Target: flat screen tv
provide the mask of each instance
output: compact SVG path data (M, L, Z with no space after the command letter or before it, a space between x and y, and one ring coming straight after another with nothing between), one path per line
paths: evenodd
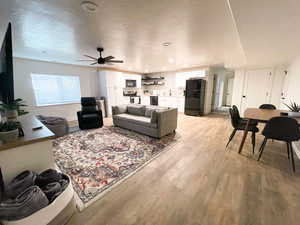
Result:
M0 53L0 101L7 104L7 103L11 103L14 99L14 91L13 70L13 61L12 42L12 38L11 23L9 23L4 39L2 45Z

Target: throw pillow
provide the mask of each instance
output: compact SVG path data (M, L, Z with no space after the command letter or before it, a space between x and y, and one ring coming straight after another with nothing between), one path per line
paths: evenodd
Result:
M127 108L128 113L134 115L141 116L145 116L145 106L139 105L128 105Z

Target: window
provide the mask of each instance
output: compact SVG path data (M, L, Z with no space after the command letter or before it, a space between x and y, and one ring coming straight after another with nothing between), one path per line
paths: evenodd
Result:
M80 81L79 76L71 76L51 75L35 74L31 74L32 82L37 106L53 105L58 104L79 103L81 95L80 88Z

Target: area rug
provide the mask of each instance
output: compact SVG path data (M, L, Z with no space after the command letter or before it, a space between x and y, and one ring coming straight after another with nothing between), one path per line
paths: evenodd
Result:
M77 194L77 207L82 210L93 202L100 198L105 193L124 180L136 172L165 150L170 149L171 146L178 141L179 135L175 133L171 134L160 139L153 138L130 131L116 127L103 127L103 128L86 131L79 131L57 139L54 142L54 157L57 165L61 171L69 175L71 178L74 189Z

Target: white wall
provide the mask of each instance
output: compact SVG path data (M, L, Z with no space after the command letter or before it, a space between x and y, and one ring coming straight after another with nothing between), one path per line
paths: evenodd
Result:
M283 94L284 92L285 101L288 105L291 101L298 103L296 104L300 104L300 87L299 89L300 81L300 55L299 57L293 60L289 66L287 70L288 71L287 78L284 83ZM294 143L294 149L299 159L300 157L300 143L299 141Z
M292 62L288 68L288 77L286 85L287 90L286 97L287 103L291 102L289 101L294 101L299 104L300 104L300 57L298 57Z
M14 80L15 98L21 98L26 101L29 106L27 110L34 114L41 114L51 116L58 116L63 117L70 121L78 119L76 113L80 108L80 104L67 104L63 105L47 106L37 107L31 81L31 73L43 74L64 75L75 75L80 77L81 95L85 97L94 96L99 96L97 69L96 68L84 67L80 66L46 62L31 60L26 59L14 58Z
M207 81L206 84L205 97L205 101L204 114L207 114L211 113L212 109L213 90L214 80L214 76L213 72L209 70L210 71L207 71L205 79Z

